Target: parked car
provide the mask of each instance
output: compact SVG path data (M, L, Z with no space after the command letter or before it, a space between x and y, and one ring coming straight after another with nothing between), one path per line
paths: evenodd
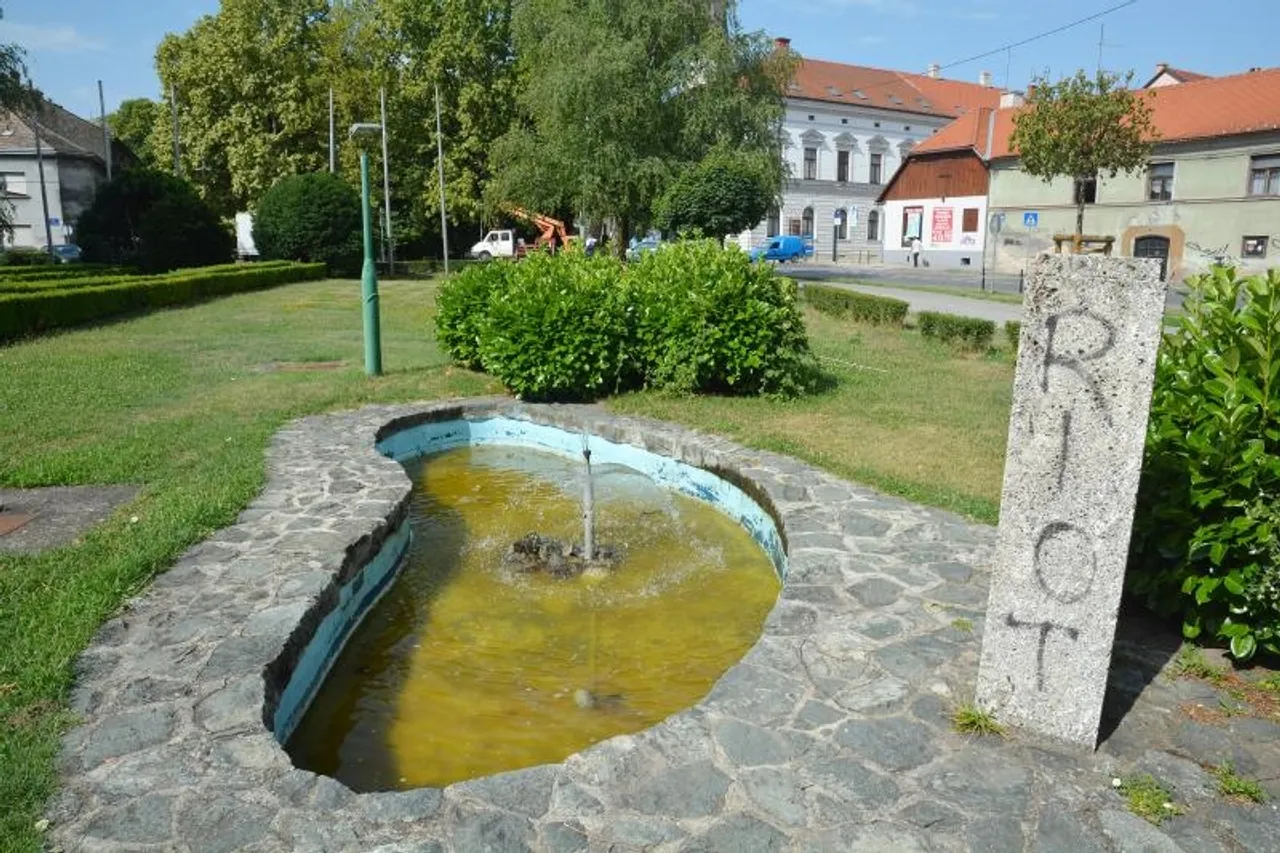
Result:
M74 244L55 245L52 250L56 263L77 263L81 261L82 257L82 252L79 246Z
M472 246L468 253L469 257L482 261L487 261L498 258L516 259L523 256L525 252L524 241L516 235L513 230L505 229L489 232L484 239Z
M662 241L658 236L650 235L640 240L633 240L627 251L627 259L633 261L637 260L645 254L657 250L662 245Z
M807 246L804 238L797 236L776 236L768 238L758 246L750 250L750 256L753 261L762 260L777 262L797 261L812 254L812 245L811 240Z

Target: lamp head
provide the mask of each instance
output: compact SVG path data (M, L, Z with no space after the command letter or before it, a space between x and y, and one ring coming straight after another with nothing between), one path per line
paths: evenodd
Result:
M358 144L363 145L372 143L379 138L382 132L382 125L373 123L357 123L350 126L349 131L349 138Z

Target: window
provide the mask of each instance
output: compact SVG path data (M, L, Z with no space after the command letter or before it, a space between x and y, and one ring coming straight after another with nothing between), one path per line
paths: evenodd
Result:
M26 175L23 173L0 173L0 191L10 195L27 195L27 186Z
M876 209L869 212L867 220L867 239L870 241L879 241L880 219L880 213Z
M1269 240L1269 236L1247 236L1243 238L1242 253L1242 257L1247 258L1265 258L1267 246Z
M911 130L911 126L907 125L904 126L904 131L906 132L910 132Z
M1252 158L1249 191L1249 195L1280 195L1280 154Z
M804 159L803 176L805 180L815 180L817 177L817 168L818 152L816 148L805 147L804 152Z
M920 206L904 208L902 218L902 247L909 247L914 239L921 239L923 231L923 216L924 208Z
M846 118L842 118L841 120L841 124L843 125L847 125L848 123L848 119Z
M1150 201L1168 201L1172 199L1172 192L1174 172L1174 163L1159 163L1150 165L1149 174L1149 188L1148 197Z
M804 210L802 216L802 236L812 237L814 234L814 210L810 207Z
M808 121L813 122L811 121L815 121L815 116L813 115L808 115Z
M869 182L875 186L881 183L883 159L883 154L870 154L870 175Z
M1097 182L1096 178L1089 178L1087 179L1076 179L1074 187L1073 198L1075 204L1079 204L1082 201L1087 204L1091 204L1096 203L1097 191Z
M802 233L802 223L800 219L789 219L788 230L788 234L791 236L800 236Z
M846 150L842 150L837 153L837 181L846 183L849 179L849 174L850 152Z
M777 209L769 211L767 222L767 232L766 236L777 236L780 232L780 215Z
M881 123L877 121L878 122L874 122L873 126L876 128L880 128L881 127Z
M964 208L962 214L962 233L976 233L978 230L979 208Z
M846 209L837 209L835 212L835 231L837 240L848 240L848 214Z

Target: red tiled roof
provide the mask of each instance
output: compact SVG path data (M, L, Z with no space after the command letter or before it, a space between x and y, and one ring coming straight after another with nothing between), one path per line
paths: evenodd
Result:
M875 107L881 109L944 117L955 117L981 107L998 107L1000 93L998 89L977 84L869 67L807 59L802 61L787 92L788 96L828 102Z
M1206 79L1140 92L1151 99L1153 125L1157 132L1155 142L1172 142L1280 130L1280 67L1224 77ZM986 156L986 135L989 122L974 114L962 116L913 148L912 155L972 147L981 156ZM1014 116L1020 108L997 109L991 159L1015 156L1009 145Z
M1193 82L1206 79L1212 79L1211 76L1183 69L1180 69L1165 65L1159 65L1155 74L1152 77L1142 88L1148 88L1163 75L1167 74L1179 83Z

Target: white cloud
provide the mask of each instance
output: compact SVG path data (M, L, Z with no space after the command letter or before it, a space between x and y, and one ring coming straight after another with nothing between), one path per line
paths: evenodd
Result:
M0 20L0 41L17 43L22 47L32 52L72 53L104 50L106 45L103 41L80 33L74 26L63 24L40 25Z

